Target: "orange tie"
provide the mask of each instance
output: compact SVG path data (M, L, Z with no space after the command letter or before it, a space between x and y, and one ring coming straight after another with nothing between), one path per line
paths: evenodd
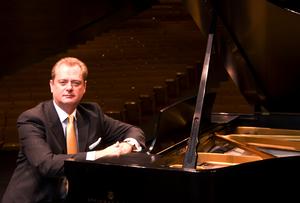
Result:
M77 143L75 130L74 121L74 117L73 115L69 115L68 119L67 130L66 141L67 139L67 153L70 154L76 154L77 152Z

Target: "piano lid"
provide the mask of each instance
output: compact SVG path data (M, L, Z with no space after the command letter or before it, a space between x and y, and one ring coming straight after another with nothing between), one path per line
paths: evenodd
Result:
M241 1L225 0L212 0L210 1L199 1L199 13L203 13L203 7L208 8L210 3L213 6L208 10L213 10L217 11L219 25L217 31L219 51L227 71L230 76L241 92L250 104L256 107L257 111L293 113L300 113L300 99L298 95L300 91L300 86L299 82L300 74L300 25L299 3L291 3L287 0L265 0L259 1L245 0ZM202 31L206 23L210 18L206 17L195 22L199 25ZM191 5L194 1L192 0L188 1Z
M271 2L283 8L293 12L298 13L300 14L300 3L299 1L291 0L268 0Z

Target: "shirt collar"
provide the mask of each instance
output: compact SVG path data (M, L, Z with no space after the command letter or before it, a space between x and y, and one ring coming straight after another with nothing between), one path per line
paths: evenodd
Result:
M58 115L59 118L61 122L63 122L68 118L69 114L68 114L56 104L54 100L53 99L54 106ZM71 115L73 115L75 120L76 120L76 108L72 113Z

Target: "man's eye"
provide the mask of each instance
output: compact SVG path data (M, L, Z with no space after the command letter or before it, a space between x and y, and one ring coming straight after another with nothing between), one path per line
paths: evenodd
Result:
M81 82L79 81L73 81L70 83L74 86L78 86L81 85Z
M60 81L59 84L63 86L64 86L68 83L64 81Z

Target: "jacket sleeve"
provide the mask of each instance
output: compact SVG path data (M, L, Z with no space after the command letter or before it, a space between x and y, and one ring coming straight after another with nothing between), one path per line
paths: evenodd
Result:
M47 128L42 120L27 113L23 113L18 119L17 124L21 150L19 155L23 157L17 161L28 161L32 167L34 167L42 176L53 177L64 175L64 161L69 158L74 158L78 160L84 160L86 156L86 153L79 153L75 155L69 155L62 153L54 152L53 148L59 148L58 145L59 145L58 140L50 136L56 136L51 134Z
M124 139L128 138L132 138L136 139L143 149L144 147L145 149L145 137L144 133L139 127L135 126L129 124L112 118L103 113L99 105L97 105L99 126L103 128L102 130L104 134L103 141L107 143L112 144L115 142L119 141L120 142L124 141Z

